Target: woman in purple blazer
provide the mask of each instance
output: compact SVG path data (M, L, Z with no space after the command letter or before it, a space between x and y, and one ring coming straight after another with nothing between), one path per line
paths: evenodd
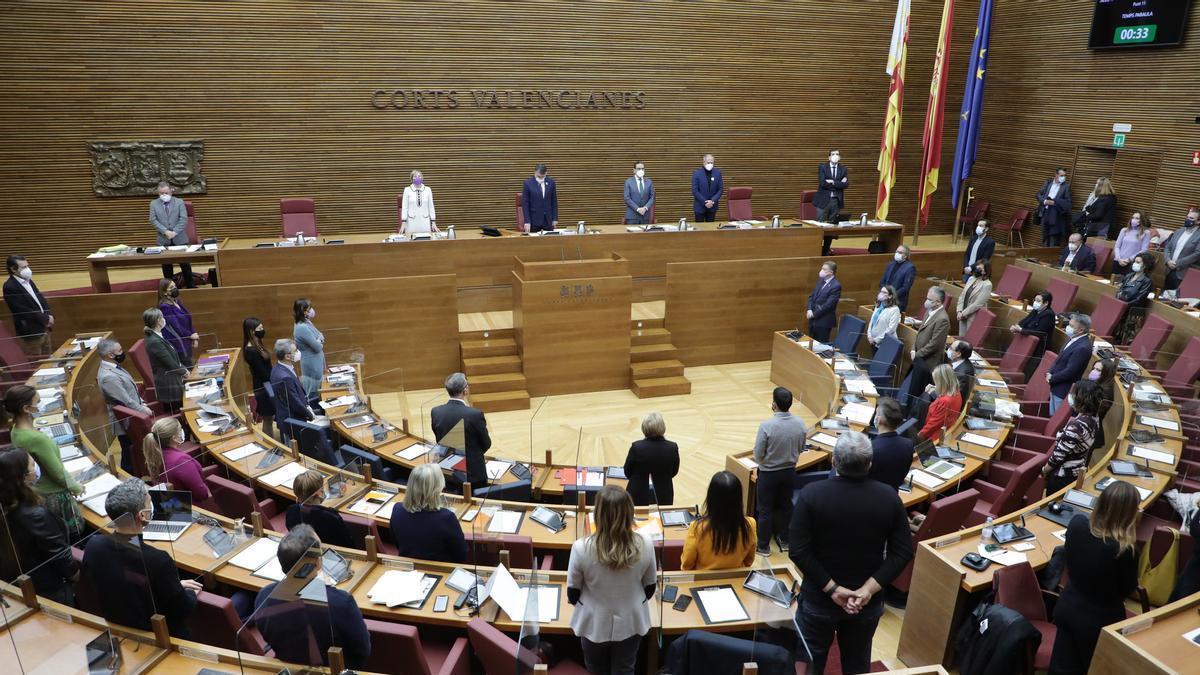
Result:
M158 306L167 324L161 334L174 348L179 356L180 362L188 368L193 364L192 355L198 343L199 337L193 326L191 314L179 300L179 291L173 280L165 278L160 280L158 288Z

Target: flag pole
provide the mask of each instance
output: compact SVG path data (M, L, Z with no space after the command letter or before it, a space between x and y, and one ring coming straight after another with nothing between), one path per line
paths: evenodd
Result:
M920 200L920 195L918 201L916 217L914 225L913 242L914 246L919 243L919 234L921 213Z
M959 194L960 198L956 210L953 243L957 244L959 240L959 235L962 223L961 221L964 204L967 199L966 193L963 191L968 180L964 179L959 182Z

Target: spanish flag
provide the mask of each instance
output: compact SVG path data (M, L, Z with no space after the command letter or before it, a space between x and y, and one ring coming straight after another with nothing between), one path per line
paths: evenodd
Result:
M891 189L895 182L895 169L902 118L903 98L903 83L905 70L911 0L899 0L893 30L886 71L891 79L886 113L877 168L880 175L877 198L876 219L885 221L888 216Z
M945 92L948 78L949 54L951 46L954 0L945 0L939 39L932 78L922 145L923 149L922 174L917 228L927 223L931 197L937 188L940 166Z

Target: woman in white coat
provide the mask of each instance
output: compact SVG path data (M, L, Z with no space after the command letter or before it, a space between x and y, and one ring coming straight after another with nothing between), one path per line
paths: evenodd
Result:
M890 336L897 339L896 331L901 319L900 309L896 305L896 291L891 285L881 287L877 297L877 302L867 326L867 333L868 339L873 349L877 349L885 337Z
M405 187L401 202L401 221L400 234L412 234L438 232L435 209L431 189L423 185L423 177L420 171L414 169L411 173L411 184Z

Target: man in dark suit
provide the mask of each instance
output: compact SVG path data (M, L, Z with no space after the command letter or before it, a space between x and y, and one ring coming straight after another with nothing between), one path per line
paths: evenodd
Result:
M1038 204L1036 214L1040 221L1043 233L1043 246L1057 246L1069 228L1072 204L1070 185L1067 181L1067 169L1059 167L1054 178L1046 181L1037 195Z
M880 281L879 287L891 286L896 292L896 305L903 313L907 313L908 296L915 278L916 271L915 266L910 260L910 249L905 245L901 244L894 253L893 261L889 262Z
M274 392L276 407L276 419L285 441L289 440L295 435L286 420L290 418L305 421L314 419L315 415L309 404L306 393L295 371L295 364L301 361L300 351L292 339L276 339L274 350L277 362L271 370L270 382Z
M1170 236L1163 246L1163 260L1166 265L1164 289L1171 290L1178 289L1188 270L1200 264L1200 208L1191 206L1182 227Z
M834 149L829 152L829 162L819 165L817 193L813 200L813 204L818 210L818 219L822 222L835 222L844 205L844 191L849 185L847 168L840 164L840 151Z
M723 190L723 180L721 170L715 167L714 157L710 154L704 154L702 167L695 170L692 177L692 191L695 222L714 222Z
M631 225L639 225L651 223L655 198L655 191L652 181L645 175L644 162L636 161L634 167L634 175L626 180L623 189L623 198L625 205L625 223Z
M1068 341L1059 354L1057 359L1045 376L1050 385L1049 408L1049 415L1053 416L1059 407L1065 400L1072 386L1083 377L1091 358L1093 347L1090 337L1091 321L1090 316L1083 314L1073 314L1066 328Z
M901 407L895 399L886 396L878 398L875 422L878 433L872 441L872 452L873 456L868 477L888 485L896 490L903 483L912 465L914 450L914 443L910 438L899 436L895 430L903 423L904 417Z
M1075 271L1096 274L1096 256L1094 250L1083 242L1082 234L1072 233L1069 237L1067 246L1063 250L1058 263L1058 267L1065 271Z
M912 409L928 385L932 383L932 370L946 361L946 342L950 328L950 320L944 308L946 293L940 286L934 286L929 289L925 302L926 316L919 329L914 342L914 349L910 351L911 368L900 389L900 404L907 409Z
M470 394L468 381L464 373L453 373L445 379L445 388L450 399L447 403L434 407L431 411L431 426L438 443L446 445L454 439L446 437L461 421L463 425L463 447L449 446L466 453L466 475L455 475L462 482L470 482L473 488L488 486L486 468L485 453L490 449L492 442L488 433L484 413L478 409L470 407L467 402Z
M974 365L970 360L973 350L970 344L964 340L959 339L953 341L946 351L947 360L953 368L958 381L960 396L964 406L968 405L976 376L976 370ZM923 426L928 408L937 398L936 387L932 384L928 384L913 411L913 416L917 418L919 426Z
M32 279L32 271L25 257L20 255L10 255L7 259L8 278L3 285L3 293L4 299L12 315L16 334L21 339L22 347L26 354L36 357L49 355L51 342L50 333L54 323L54 317L49 304Z
M1048 340L1056 324L1056 315L1051 305L1053 296L1047 291L1040 291L1033 298L1028 314L1016 324L1010 326L1010 331L1018 335L1034 335L1038 340L1025 369L1026 378L1035 369L1045 351Z
M808 332L810 336L819 341L825 343L829 341L831 333L836 323L836 311L841 295L841 284L836 278L837 263L830 260L823 263L818 280L809 298L806 315L808 322Z
M157 246L186 245L190 243L187 234L187 219L186 206L182 199L173 198L171 185L164 180L158 184L158 199L151 202L149 209L149 221L156 231L156 242ZM180 267L186 287L195 289L195 285L190 263L181 263ZM173 264L162 264L163 278L173 278Z
M547 176L547 168L545 164L537 164L533 176L524 181L522 193L522 209L528 232L550 231L555 229L558 223L558 209L556 185L555 181Z
M971 277L972 269L977 262L984 260L990 260L995 250L995 241L989 235L989 223L985 220L980 220L967 245L963 259L964 283Z

